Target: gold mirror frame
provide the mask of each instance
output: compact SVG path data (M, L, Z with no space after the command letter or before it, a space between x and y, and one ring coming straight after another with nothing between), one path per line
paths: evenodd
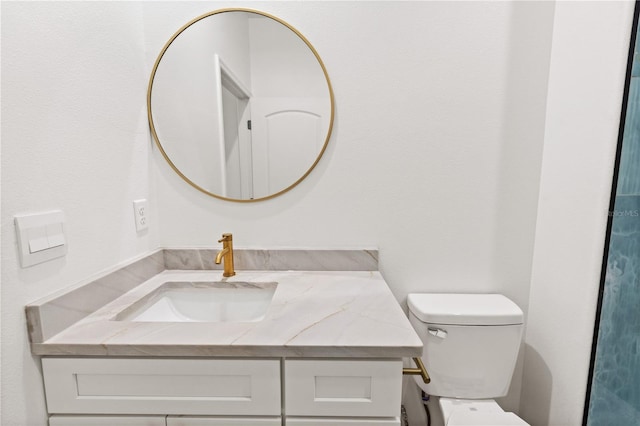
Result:
M156 145L171 168L185 181L194 188L208 195L222 200L245 203L267 200L278 196L290 190L296 186L308 176L318 163L323 155L327 147L332 133L335 111L333 89L325 66L317 51L305 36L292 26L283 20L273 15L257 10L246 8L224 8L204 14L193 19L179 29L165 44L156 60L149 80L147 94L147 107L148 119L151 132ZM287 187L277 192L264 197L253 199L245 199L229 198L210 192L194 182L181 172L169 157L162 145L157 134L153 118L151 103L151 99L154 79L159 65L164 55L175 39L192 25L201 20L214 15L227 12L243 12L254 13L271 19L285 26L300 38L307 46L313 54L318 62L325 77L329 93L330 109L330 115L326 138L322 147L316 159L305 173L296 181Z

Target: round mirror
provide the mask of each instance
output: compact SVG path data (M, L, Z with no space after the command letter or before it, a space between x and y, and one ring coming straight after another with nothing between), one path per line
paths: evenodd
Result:
M224 9L205 14L184 25L164 46L155 63L149 83L147 102L150 128L157 145L170 166L186 181L198 190L218 198L234 201L255 201L274 197L292 188L308 175L322 156L330 137L334 118L333 93L327 72L318 54L305 37L284 21L262 12L246 9Z

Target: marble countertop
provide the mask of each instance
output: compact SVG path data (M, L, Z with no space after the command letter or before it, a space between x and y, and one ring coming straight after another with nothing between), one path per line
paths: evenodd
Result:
M220 271L203 270L199 271L167 270L161 272L104 306L54 335L32 343L32 353L39 355L91 356L177 356L200 357L208 356L261 357L364 357L379 358L414 357L422 355L422 343L380 273L369 271L239 271L235 277L222 278ZM278 282L270 307L264 319L256 322L136 322L115 320L119 313L166 282Z

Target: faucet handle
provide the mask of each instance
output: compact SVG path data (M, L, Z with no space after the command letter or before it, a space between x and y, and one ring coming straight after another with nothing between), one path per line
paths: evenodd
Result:
M222 235L222 239L218 240L219 243L224 242L232 241L232 234L230 233L223 233Z

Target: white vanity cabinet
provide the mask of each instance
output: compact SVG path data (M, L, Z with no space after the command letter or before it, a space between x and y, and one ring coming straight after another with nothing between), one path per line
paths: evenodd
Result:
M309 418L293 418L287 417L287 426L400 426L400 421L398 418L390 419L337 419L339 418L331 419L322 419L313 417Z
M400 426L401 424L398 418L381 419L375 418L366 418L362 419L354 418L353 419L347 418L338 419L340 418L291 418L287 417L286 424L288 426Z
M343 360L297 359L284 361L284 392L286 420L287 426L308 426L312 425L341 426L372 425L399 426L400 420L402 373L402 360Z
M42 359L44 381L48 412L52 414L95 414L184 415L267 416L281 416L280 359L200 359L126 358L86 358L48 357Z
M204 417L182 416L167 416L166 422L166 426L282 426L282 421L281 417L267 418L248 418L236 417Z
M170 416L125 416L103 415L58 415L52 415L49 419L49 426L282 426L282 422L281 417L264 418L256 417L224 417Z
M73 415L54 415L49 418L49 426L166 426L166 421L165 416L95 416Z
M360 425L383 426L400 426L402 359L298 359L140 358L44 357L42 361L46 396L51 426L281 426L286 415L286 426L355 426Z

